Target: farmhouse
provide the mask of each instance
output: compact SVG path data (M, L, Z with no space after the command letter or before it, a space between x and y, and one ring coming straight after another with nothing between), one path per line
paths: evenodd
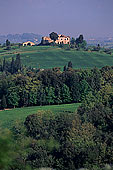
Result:
M63 35L60 34L59 33L58 38L55 42L57 44L70 44L70 37L68 36ZM42 37L42 44L49 44L53 42L54 42L50 37Z
M69 36L61 35L62 34L58 35L58 39L54 42L57 44L70 44L70 37Z
M35 44L33 42L29 41L25 42L24 41L23 46L34 46Z

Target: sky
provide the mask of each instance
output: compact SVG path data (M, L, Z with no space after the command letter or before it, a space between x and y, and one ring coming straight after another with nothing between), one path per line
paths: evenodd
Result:
M25 32L29 33L33 33L40 34L44 36L49 34L49 33L53 31L58 33L59 34L63 34L71 36L76 37L81 34L88 38L89 37L113 37L113 0L0 0L0 34L8 34L25 33Z

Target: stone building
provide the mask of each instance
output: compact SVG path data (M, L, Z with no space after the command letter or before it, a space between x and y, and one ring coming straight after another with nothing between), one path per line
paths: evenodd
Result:
M36 44L30 41L26 41L28 42L24 42L23 45L24 46L34 46Z
M60 34L59 33L58 38L55 42L57 44L70 44L70 37L68 36L63 35ZM54 42L50 37L42 37L42 44L49 44L53 42Z
M58 35L58 39L54 42L57 44L70 44L70 37L69 36L61 35L62 34Z

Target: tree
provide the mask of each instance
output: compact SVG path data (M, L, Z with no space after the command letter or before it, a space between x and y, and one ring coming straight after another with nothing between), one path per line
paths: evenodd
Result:
M100 44L97 45L98 51L99 51L101 47L100 48Z
M49 34L51 39L55 41L54 42L58 39L58 34L54 32L53 32Z
M70 135L69 139L71 144L69 145L75 148L69 152L71 152L71 160L75 160L74 162L75 166L77 169L85 166L86 167L89 169L94 169L89 166L93 166L94 164L100 166L100 165L103 161L103 157L105 157L106 148L105 144L103 144L96 138L95 137L97 134L96 129L93 124L87 122L83 123L78 119L77 121L76 119L72 121L73 126L71 132L70 130ZM68 154L67 157L69 157Z
M62 88L61 89L61 99L63 103L70 103L72 100L69 89L69 87L68 87L64 84Z
M5 71L6 71L6 62L5 57L3 61L3 66L2 70Z
M48 105L53 104L54 104L55 100L55 89L52 87L47 87L45 88L46 98L46 104L50 104Z
M31 89L29 92L29 96L28 94L29 98L28 96L29 100L28 98L29 106L32 106L37 104L37 89Z
M79 38L76 39L76 43L79 48L85 48L87 44L85 40L84 39L83 35L80 35Z
M20 96L19 107L28 106L29 102L28 100L29 94L25 88L22 88L22 89L19 95Z
M0 129L0 169L3 170L7 170L11 168L9 168L12 163L13 160L14 152L12 152L14 149L12 141L11 131L7 129Z
M82 43L84 38L83 39L83 35L80 35L79 38L76 39L76 43L77 45L81 43Z
M6 43L6 47L9 47L10 46L10 42L7 38Z
M10 50L10 42L7 38L6 42L6 46L7 48L5 49Z
M80 80L80 90L79 88L81 95L80 101L83 101L86 96L89 92L90 91L92 91L91 87L89 85L86 80L82 80L81 82Z
M63 71L66 71L67 69L65 64Z
M72 62L70 60L68 63L68 67L72 68Z
M87 43L84 39L82 43L79 43L79 48L81 48L85 49L87 44Z
M1 108L4 109L7 107L6 98L4 94L1 101Z
M7 98L8 100L8 105L15 108L17 105L18 107L19 102L19 98L20 100L18 93L18 88L16 87L10 87L8 90Z
M15 71L18 72L18 70L21 70L21 63L20 54L17 54L15 62Z
M44 105L46 102L46 97L45 90L42 85L38 90L37 93L37 104L40 105Z
M60 87L57 85L55 89L55 104L59 104L62 103L61 94L61 87Z
M76 41L74 37L72 37L71 42L72 45L76 44Z
M13 74L15 70L15 66L14 57L12 57L11 66L11 73Z

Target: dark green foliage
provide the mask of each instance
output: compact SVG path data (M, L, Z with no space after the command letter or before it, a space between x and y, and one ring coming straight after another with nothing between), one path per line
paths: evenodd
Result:
M27 89L22 89L22 91L20 93L20 98L19 105L20 107L27 106L28 106L29 102L29 95L27 91L25 90Z
M69 87L65 85L63 85L63 87L61 89L61 99L63 103L70 103L72 100L71 95L69 89Z
M79 73L77 73L73 70L69 71L67 71L62 74L62 78L65 83L69 88L71 95L72 100L73 102L77 102L80 101L81 96L80 91L79 84L80 78L81 78Z
M63 102L61 98L61 88L59 88L58 84L55 89L55 97L56 95L55 102L57 104L61 104Z
M65 64L63 71L66 71L67 69Z
M25 124L26 128L27 126L28 134L31 136L36 139L48 138L47 139L50 137L51 133L49 132L51 120L55 119L54 118L54 115L50 112L39 111L38 114L31 115L26 118Z
M49 104L54 104L55 102L55 89L52 87L46 87L45 90L45 95L46 97L45 98L47 106L48 104L51 105Z
M74 102L83 102L76 113L64 109L64 113L61 109L61 113L53 113L50 111L42 111L42 106L40 107L40 111L36 112L36 114L30 115L25 119L24 125L18 125L18 121L12 130L13 147L8 145L10 142L0 137L3 148L1 146L0 159L0 168L4 170L13 170L17 169L22 170L33 169L45 167L61 170L67 170L71 169L74 170L83 167L93 170L100 169L106 164L112 164L113 160L113 127L112 129L113 121L113 88L112 83L113 71L113 67L106 66L101 69L94 68L89 70L75 69L72 68L72 63L68 64L68 68L62 72L59 67L54 67L53 69L43 70L28 68L26 67L22 68L21 65L20 57L18 54L15 61L12 57L12 63L7 63L4 58L4 72L0 74L0 96L1 106L3 109L7 107L19 107L40 105L48 105ZM7 112L3 111L5 116L7 116ZM82 41L83 37L80 37L80 41ZM9 151L10 149L14 152L13 153ZM24 116L27 115L26 111ZM12 160L10 161L10 156Z
M13 160L15 155L14 152L14 146L12 134L10 130L6 129L0 129L0 169L3 170L9 170L11 165L12 165Z
M18 88L14 87L9 87L11 88L8 88L7 98L8 102L7 100L8 104L8 106L12 107L16 108L15 107L19 105L19 99Z
M95 124L93 125L100 130L105 131L103 132L108 132L112 131L112 127L113 119L112 110L110 108L106 107L101 103L99 103L95 104L92 108L89 109L91 110L86 110L84 113L84 111L82 112L83 116L87 121L93 123L91 124Z
M54 32L53 32L49 34L50 38L55 41L58 39L58 34Z
M4 94L1 100L1 108L3 109L7 108L7 104L5 95Z
M21 67L20 55L17 55L15 62L13 58L11 63L7 65L7 63L4 58L4 66L3 68L6 70L2 75L1 73L0 90L0 99L2 99L2 96L5 95L8 106L9 107L15 107L28 106L57 104L75 102L81 102L86 97L89 92L92 92L93 94L101 89L100 93L103 93L103 95L108 96L109 94L104 95L104 91L106 91L107 86L109 87L108 92L112 83L112 77L113 71L112 67L108 68L104 68L100 70L95 67L94 69L88 70L74 70L72 67L72 61L68 62L68 68L65 67L65 71L61 72L60 68L56 67L52 69L42 70L44 71L37 70L30 68ZM109 97L103 100L106 102L106 106L110 99ZM8 70L9 70L12 75L9 74ZM106 84L103 88L103 83ZM109 82L109 84L105 83ZM7 67L5 67L6 64Z
M31 151L28 155L27 161L33 168L37 168L46 167L44 168L48 167L52 167L53 165L54 160L53 156L48 152L50 151L46 151L48 150L42 145L41 146L36 143L33 143L31 146Z
M14 58L12 56L11 67L11 72L12 74L15 73L15 65Z
M17 54L16 59L15 61L13 56L12 59L12 61L10 62L6 61L5 57L3 60L3 64L1 66L1 70L2 72L6 72L7 73L8 72L12 74L13 74L21 70L22 68L20 56L20 54Z
M104 137L101 131L100 133L98 127L94 126L94 123L86 122L82 122L81 117L80 115L74 114L65 113L63 114L54 115L50 112L42 112L42 111L37 114L33 115L31 115L26 118L25 125L27 129L28 135L32 136L33 138L38 140L36 143L35 139L33 143L30 147L31 149L28 155L27 161L29 162L31 166L37 168L41 165L41 167L50 167L63 170L64 169L68 170L69 169L77 169L82 167L86 167L90 169L95 165L95 166L99 167L103 166L107 162L111 163L112 156L112 151L111 147L113 146L112 141L112 139L110 142L110 136L107 135ZM109 157L109 161L108 161L108 157Z
M78 48L82 48L85 49L87 44L85 40L84 39L83 35L80 35L79 38L76 39L76 44Z
M10 42L7 38L6 43L7 48L9 45L10 47Z
M79 38L76 39L76 42L77 44L82 43L84 38L83 39L83 35L80 35Z
M74 37L71 38L71 43L72 45L76 44L76 41Z
M3 64L3 71L6 71L6 62L4 57Z
M72 68L72 62L70 60L68 63L68 67Z
M6 43L6 48L7 46L6 50L10 50L10 42L7 38Z
M40 105L44 105L46 102L46 97L45 90L42 86L38 89L37 94L37 104Z
M16 71L21 70L21 65L20 54L17 54L15 62L15 72L18 72Z

